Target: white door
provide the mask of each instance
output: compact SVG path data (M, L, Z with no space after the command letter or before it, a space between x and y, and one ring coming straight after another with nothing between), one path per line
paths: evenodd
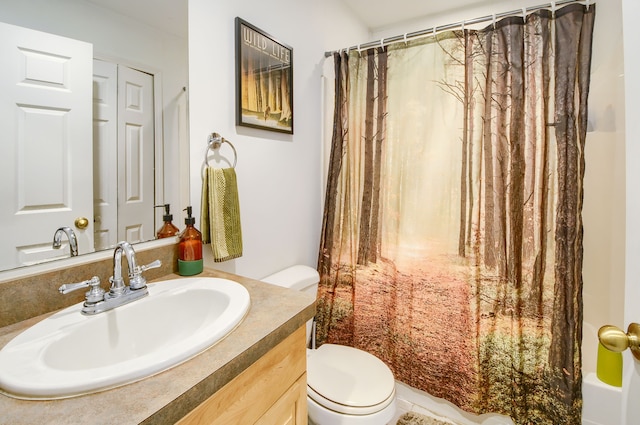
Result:
M116 64L94 59L93 78L93 132L94 154L93 166L94 202L94 234L95 250L107 249L115 246L119 241L117 232L118 200L117 180L118 176L117 161L117 152L118 129L117 125L118 111L117 94L118 86L117 82L118 68Z
M80 254L93 251L93 218L91 121L92 63L93 49L91 44L11 25L0 23L0 55L2 62L0 70L0 122L2 149L0 160L0 179L3 183L0 195L0 227L3 240L0 246L0 269L8 268L56 257L69 256L68 244L60 250L52 250L53 235L58 227L67 226L73 228L78 238ZM74 220L80 217L88 218L90 224L84 229L74 228Z
M154 131L154 98L153 77L148 74L120 65L118 65L118 105L118 239L133 242L148 240L155 238L154 219L154 162L155 158L154 151L155 138Z
M625 330L629 323L635 322L640 323L640 169L638 165L640 158L640 55L638 55L637 40L640 40L640 26L636 21L640 14L640 3L636 0L622 0L624 55L626 167L626 223L625 294ZM623 424L630 425L640 424L640 365L627 350L624 355L624 364L622 412Z

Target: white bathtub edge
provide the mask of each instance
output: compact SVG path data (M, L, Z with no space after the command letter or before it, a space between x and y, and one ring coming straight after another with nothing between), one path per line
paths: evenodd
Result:
M622 389L604 383L597 378L596 373L587 373L583 378L582 392L583 394L583 410L582 425L602 425L617 424L621 423L621 417Z

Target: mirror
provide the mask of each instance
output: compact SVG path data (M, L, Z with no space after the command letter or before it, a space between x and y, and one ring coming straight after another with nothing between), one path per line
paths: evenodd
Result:
M125 239L131 242L141 242L154 239L157 230L162 224L163 208L154 209L154 205L170 203L176 226L182 228L181 211L188 203L188 134L187 93L188 71L187 0L33 0L3 0L0 4L0 21L10 25L79 41L91 46L93 59L90 63L92 74L92 112L88 112L89 137L93 142L90 161L73 161L59 151L50 152L47 148L56 141L47 139L36 120L35 139L42 140L36 147L18 148L20 154L0 156L0 168L6 168L6 161L14 162L8 165L17 171L2 180L13 182L14 189L2 189L2 199L19 198L24 192L25 183L22 174L37 175L30 184L37 190L48 193L50 176L63 175L75 176L80 168L94 179L77 193L93 192L89 212L37 230L38 223L26 226L11 218L16 208L0 204L0 230L18 229L17 238L29 231L37 232L44 242L37 244L31 243L22 251L12 246L12 257L17 257L13 265L0 264L0 270L52 260L51 245L57 228L67 226L76 232L80 254L111 248L119 240ZM100 137L102 118L98 116L98 107L96 74L105 75L100 66L105 64L116 74L119 82L128 71L141 75L150 90L150 107L140 108L151 112L144 131L128 128L115 130L118 146L110 161L96 140ZM132 189L133 183L121 179L131 173L133 162L139 166L140 180L145 180L147 189L144 196ZM133 149L127 143L134 132L152 134L150 147ZM146 218L144 226L123 226L123 215ZM55 251L54 259L69 258L70 250L68 238L63 238L63 247ZM112 209L104 208L102 194L108 191L117 197L111 200ZM25 173L15 163L23 161L23 157L29 158L27 162L35 172ZM133 98L125 88L139 84L127 85L127 81L117 98ZM69 209L68 205L52 202L49 209ZM3 143L19 144L7 132ZM77 218L88 218L88 226L83 229ZM98 175L110 175L109 184L98 179ZM111 231L111 240L104 236L104 227ZM125 213L123 206L129 202L133 207ZM120 123L126 120L119 115L113 120ZM67 186L59 190L69 198ZM34 212L24 208L26 216Z

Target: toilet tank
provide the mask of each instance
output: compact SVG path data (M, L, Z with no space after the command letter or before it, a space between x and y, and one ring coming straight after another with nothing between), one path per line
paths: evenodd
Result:
M319 279L319 275L316 269L305 265L295 265L270 275L261 279L264 282L275 285L292 289L303 292L309 293L315 297L317 294Z
M317 292L319 281L319 273L314 268L304 265L295 265L268 276L261 279L263 282L299 291L304 292L317 297ZM315 338L313 338L313 320L309 320L306 324L306 335L307 347L315 348Z

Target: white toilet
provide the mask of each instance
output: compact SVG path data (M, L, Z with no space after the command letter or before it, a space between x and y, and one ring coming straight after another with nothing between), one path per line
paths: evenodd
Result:
M307 349L307 389L308 411L310 423L318 425L386 425L394 418L396 401L394 377L390 369L378 358L364 351L351 347L332 344L324 344L317 349ZM316 295L319 281L319 274L315 269L302 265L296 265L261 279L264 282ZM311 320L307 324L307 344L311 337Z

